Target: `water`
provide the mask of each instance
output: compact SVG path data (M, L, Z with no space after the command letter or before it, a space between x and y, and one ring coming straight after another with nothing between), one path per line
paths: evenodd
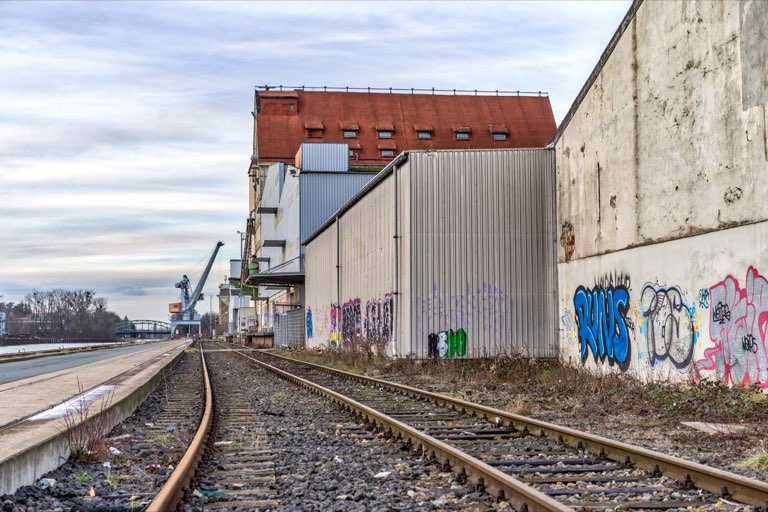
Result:
M34 344L29 344L10 346L0 346L0 354L12 354L30 352L45 351L58 350L66 348L74 348L91 346L106 345L110 343L79 342L81 343L56 343Z

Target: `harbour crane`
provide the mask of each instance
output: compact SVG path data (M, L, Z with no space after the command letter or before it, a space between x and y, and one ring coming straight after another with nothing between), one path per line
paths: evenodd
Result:
M198 336L202 332L200 315L196 312L195 307L201 296L202 291L213 264L220 248L224 243L220 241L217 244L197 285L192 292L190 292L191 286L190 280L186 274L174 286L180 290L179 302L169 304L169 309L172 335L177 335L177 327L182 326L189 326L187 331L191 334L192 327L197 326Z

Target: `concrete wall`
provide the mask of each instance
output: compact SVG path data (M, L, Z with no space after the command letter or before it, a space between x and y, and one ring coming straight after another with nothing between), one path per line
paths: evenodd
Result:
M765 323L761 270L768 268L765 221L768 217L768 141L766 130L768 8L763 1L747 0L739 2L643 2L557 140L558 257L561 355L592 367L628 370L647 380L718 378L730 383L758 383L765 386Z

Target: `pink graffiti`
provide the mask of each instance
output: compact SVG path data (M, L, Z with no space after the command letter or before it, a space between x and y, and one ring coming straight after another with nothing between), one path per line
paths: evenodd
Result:
M705 350L703 359L696 361L696 369L700 371L715 371L718 378L729 384L746 386L754 385L768 389L768 358L766 348L766 332L768 328L768 280L753 267L749 267L746 274L745 288L741 288L737 279L730 275L709 289L710 322L710 336L715 345Z

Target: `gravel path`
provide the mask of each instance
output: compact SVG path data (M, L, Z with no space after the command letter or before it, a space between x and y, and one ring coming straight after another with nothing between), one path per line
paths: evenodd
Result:
M252 420L267 437L267 447L273 455L277 506L266 508L277 510L339 511L357 510L489 510L510 508L507 502L498 502L487 494L475 492L469 486L457 482L454 474L410 451L404 449L403 445L366 430L355 416L305 390L283 380L230 352L218 351L208 353L214 383L238 384L258 413Z

